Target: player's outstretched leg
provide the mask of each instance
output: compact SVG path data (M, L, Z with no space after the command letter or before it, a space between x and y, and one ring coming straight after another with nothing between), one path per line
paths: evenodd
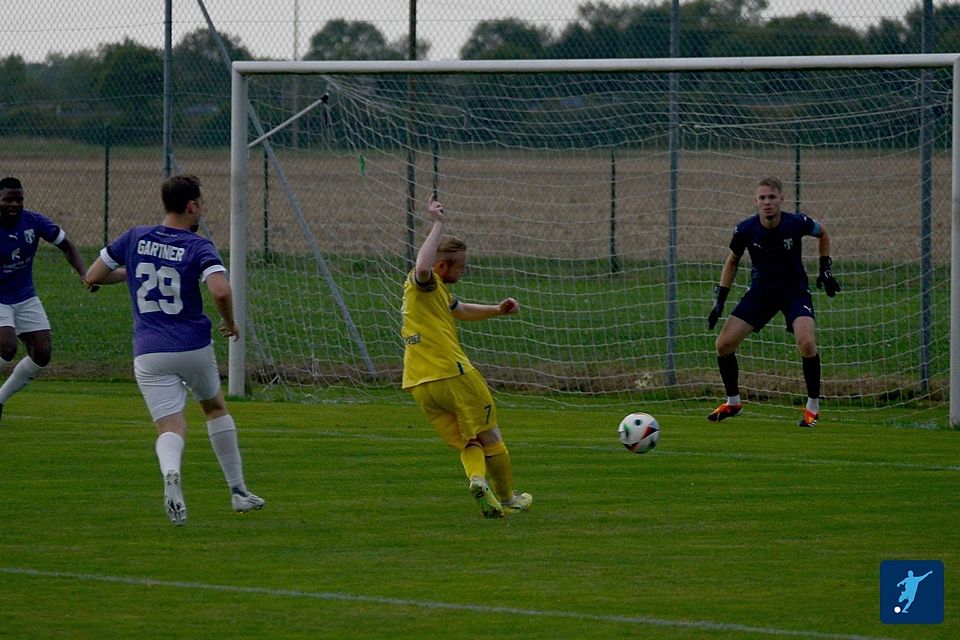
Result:
M181 526L186 522L187 514L187 509L183 497L179 473L175 471L168 471L165 476L164 483L164 506L168 516L172 523L177 526Z
M469 488L470 494L474 497L481 509L483 516L487 518L500 518L504 517L504 510L500 502L489 485L486 479L480 476L472 476L470 480Z
M493 443L484 445L485 461L490 482L500 502L504 512L508 513L528 510L533 500L530 494L513 490L512 464L509 452L504 442L501 439Z

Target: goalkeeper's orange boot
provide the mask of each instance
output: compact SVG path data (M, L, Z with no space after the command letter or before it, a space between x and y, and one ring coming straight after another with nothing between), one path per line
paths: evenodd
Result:
M801 427L812 428L817 424L819 413L815 413L805 408L803 414L797 425Z
M740 415L743 409L743 405L741 404L732 405L725 403L723 403L707 416L707 419L711 421L718 422L728 418L734 417Z

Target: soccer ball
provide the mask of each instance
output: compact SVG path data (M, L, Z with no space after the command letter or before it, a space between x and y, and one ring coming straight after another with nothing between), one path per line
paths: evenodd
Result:
M647 413L638 412L627 415L620 423L618 430L619 441L631 452L641 454L653 449L660 440L660 429L656 419Z

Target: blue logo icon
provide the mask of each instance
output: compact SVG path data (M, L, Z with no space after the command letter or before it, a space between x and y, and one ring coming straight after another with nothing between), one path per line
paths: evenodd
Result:
M942 623L944 618L944 567L942 562L929 560L917 561L887 560L880 563L880 618L884 624L933 624Z

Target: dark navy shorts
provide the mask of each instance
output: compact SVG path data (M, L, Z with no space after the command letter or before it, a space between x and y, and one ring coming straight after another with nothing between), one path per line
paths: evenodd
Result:
M793 323L796 318L805 316L815 318L810 290L793 287L787 287L782 290L772 289L757 290L751 286L731 313L752 326L755 331L760 331L778 312L782 312L785 319L787 332L793 333Z

